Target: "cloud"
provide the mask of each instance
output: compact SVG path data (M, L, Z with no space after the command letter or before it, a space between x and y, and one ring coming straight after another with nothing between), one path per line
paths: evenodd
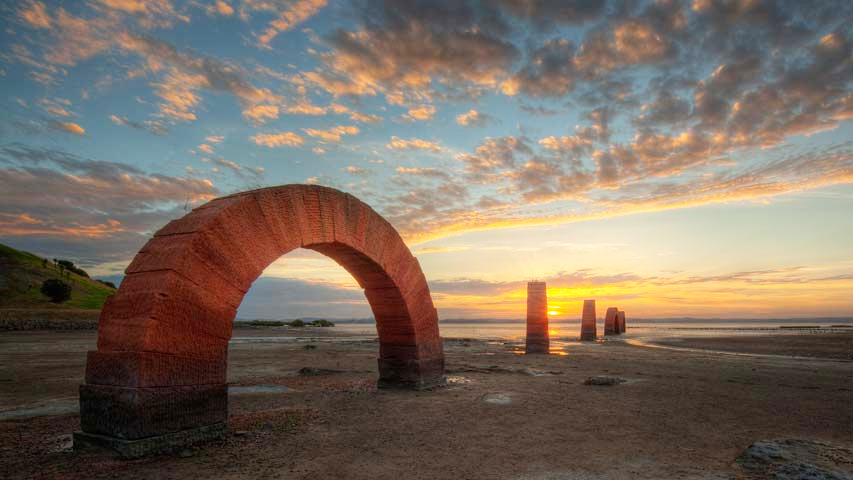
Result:
M242 114L246 118L252 121L253 124L260 125L264 123L268 120L273 120L279 118L280 108L276 105L264 105L263 104L249 107L243 110Z
M589 34L579 48L573 62L576 69L589 75L599 75L612 70L638 64L654 64L674 57L675 51L668 39L645 20L628 20L614 26L610 32L597 31Z
M349 165L344 168L346 172L352 175L363 177L368 176L370 172L362 167L357 166L353 165Z
M432 118L436 112L436 107L432 105L422 105L422 106L414 108L409 109L407 113L403 117L408 120L412 121L421 120L428 120Z
M47 112L55 116L64 117L69 117L75 116L77 115L67 109L71 107L71 103L69 100L60 98L51 99L47 98L43 98L38 102Z
M690 116L691 106L688 100L679 97L668 91L660 91L654 101L642 105L640 109L642 113L635 119L635 123L639 125L676 125L683 124Z
M516 17L531 21L539 28L550 26L554 24L580 24L595 19L604 13L606 6L606 2L583 0L558 0L554 1L528 0L497 0L496 2L506 9L510 13Z
M495 118L487 114L472 109L467 112L456 116L456 121L458 125L469 127L479 127L484 126L495 121Z
M512 96L523 94L536 97L558 97L563 96L574 89L576 73L573 59L575 48L573 43L565 39L555 39L547 42L529 53L529 58L526 64L510 78L501 83L501 90L505 95Z
M110 121L116 125L127 126L139 130L143 130L156 135L165 135L168 131L168 129L162 122L153 120L148 120L141 122L130 120L125 117L120 117L116 115L110 115Z
M73 122L67 122L49 121L48 124L51 128L69 133L80 136L85 136L85 129L79 125Z
M277 319L275 320L315 317L319 315L333 319L372 318L370 307L361 289L346 288L331 282L315 281L293 278L261 277L254 282L241 303L237 313L237 319Z
M217 13L224 16L228 16L233 15L234 9L227 3L221 0L217 0L215 4L215 8Z
M332 49L320 55L325 68L303 76L306 80L336 95L349 94L374 95L378 92L398 92L418 98L429 98L434 78L451 87L461 82L484 86L496 85L499 79L507 74L518 54L516 47L504 38L509 28L492 7L480 3L443 1L427 2L396 2L387 0L371 2L368 8L359 9L361 26L355 31L335 30L320 39Z
M110 260L128 261L153 230L165 224L167 220L183 215L182 207L210 199L221 194L209 180L185 178L158 174L150 174L131 166L115 162L85 159L59 150L35 148L15 144L0 147L0 237L3 241L26 245L28 250L55 255L73 254L90 265ZM98 243L90 242L93 237L100 238Z
M43 29L50 28L51 24L50 18L46 10L44 3L37 1L31 1L26 4L28 6L18 12L20 16L25 22L34 27Z
M352 112L349 117L352 121L364 123L378 123L382 121L382 117L377 115L369 114L365 114L357 112Z
M280 11L276 12L279 16L270 22L262 34L256 36L260 46L264 47L268 47L272 40L282 32L289 30L298 25L305 22L316 14L325 7L327 0L294 0L294 1L284 5Z
M202 144L197 147L197 151L198 150L204 153L211 155L214 153L214 148L207 144Z
M220 143L224 140L224 136L218 135L213 135L205 137L206 142L217 144Z
M386 148L390 150L421 150L430 151L434 153L439 153L445 149L437 143L417 138L407 139L403 139L396 136L392 136L390 142L386 144Z
M500 171L514 168L519 162L519 157L531 154L532 150L525 138L508 136L509 137L485 138L472 154L463 153L458 155L457 159L463 162L466 166L465 170L471 180L483 183L491 183L499 180L500 176L498 175Z
M238 66L209 57L179 51L171 44L148 37L126 33L118 36L118 44L123 50L141 55L145 59L147 67L155 72L160 70L163 64L170 65L164 80L155 84L157 94L164 102L159 105L161 115L178 120L195 120L196 116L193 111L201 100L196 90L205 90L229 93L237 97L243 106L243 115L257 125L279 117L279 105L283 98L267 89L257 87L251 83L246 72Z
M410 175L449 180L450 178L446 172L432 167L408 167L398 166L394 171L400 174Z
M214 164L229 170L239 177L244 178L249 178L254 180L258 180L264 175L265 169L262 167L247 167L221 157L209 160Z
M357 135L360 131L358 127L354 126L335 126L327 129L318 129L304 128L302 129L304 133L312 137L320 138L322 140L330 142L340 142L343 135Z
M279 132L281 133L267 134L258 134L250 137L252 141L258 145L265 146L269 148L275 148L283 146L296 147L301 145L304 143L304 139L298 135L292 132Z

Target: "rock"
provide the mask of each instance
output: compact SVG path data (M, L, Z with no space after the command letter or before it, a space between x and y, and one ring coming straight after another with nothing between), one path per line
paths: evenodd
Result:
M182 458L188 458L193 456L193 452L190 450L188 449L184 449L179 452L179 456Z
M239 430L241 431L234 431L233 434L236 437L241 437L246 436L250 433L247 431Z
M301 376L310 376L329 375L338 373L342 372L339 370L329 369L310 367L303 367L297 372Z
M758 441L749 446L737 459L738 463L751 474L761 478L769 478L781 480L853 480L853 451L840 447L825 443L808 440L790 439Z
M626 382L626 380L622 378L617 377L601 376L591 376L582 382L586 385L590 385L605 386L615 385Z
M489 393L482 396L481 399L483 402L492 404L501 405L508 405L512 403L512 400L509 394L503 393Z
M70 434L63 434L56 436L53 440L52 445L49 449L50 452L65 452L73 450L73 436Z

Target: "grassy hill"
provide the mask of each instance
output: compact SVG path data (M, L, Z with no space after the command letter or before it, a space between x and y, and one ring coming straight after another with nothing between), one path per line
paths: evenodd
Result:
M100 309L108 296L113 294L115 290L94 280L67 270L63 274L51 260L46 260L41 257L0 244L0 309L55 309L59 310L80 309ZM59 304L52 303L49 298L40 292L41 282L51 278L59 279L73 286L70 300Z

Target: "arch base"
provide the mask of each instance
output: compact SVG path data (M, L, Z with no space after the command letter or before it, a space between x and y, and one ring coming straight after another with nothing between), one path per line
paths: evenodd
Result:
M173 452L191 445L220 439L226 436L228 431L228 425L224 422L218 423L158 436L134 440L123 439L114 437L83 432L74 432L73 436L74 450L82 450L92 448L103 448L114 451L119 458L126 459L133 459L155 454Z
M426 390L445 385L446 381L444 370L444 359L442 357L431 359L408 359L404 360L391 358L378 358L380 377L378 383L378 388L418 390Z
M190 445L223 437L228 431L228 387L226 383L171 386L130 386L95 384L88 383L79 386L81 432L74 432L75 449L96 446L113 450L120 458L133 458L176 450ZM442 357L431 359L378 359L380 374L378 388L414 390L431 389L445 384L444 361ZM148 385L137 366L129 377L126 371L119 369L122 379L132 378L135 385ZM112 378L90 367L89 373L91 380L100 381ZM97 359L100 354L92 351L90 357ZM148 353L134 354L143 358L150 357ZM95 367L98 362L90 362Z

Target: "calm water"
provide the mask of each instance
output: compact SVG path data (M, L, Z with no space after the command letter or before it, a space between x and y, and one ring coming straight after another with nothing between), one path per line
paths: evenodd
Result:
M799 320L712 321L708 320L666 321L628 321L628 335L647 337L670 336L760 335L777 334L781 335L810 333L826 331L853 331L853 319L828 319L816 320ZM462 338L495 339L514 341L524 339L526 331L525 322L510 323L481 321L465 323L440 323L441 335L446 338ZM575 340L580 334L580 322L551 322L550 327L551 339ZM350 333L354 335L377 335L374 324L355 324L337 323L335 331ZM603 321L598 321L597 326L599 335L603 335L604 327ZM829 328L832 326L845 326L841 328ZM803 329L790 327L808 327Z

